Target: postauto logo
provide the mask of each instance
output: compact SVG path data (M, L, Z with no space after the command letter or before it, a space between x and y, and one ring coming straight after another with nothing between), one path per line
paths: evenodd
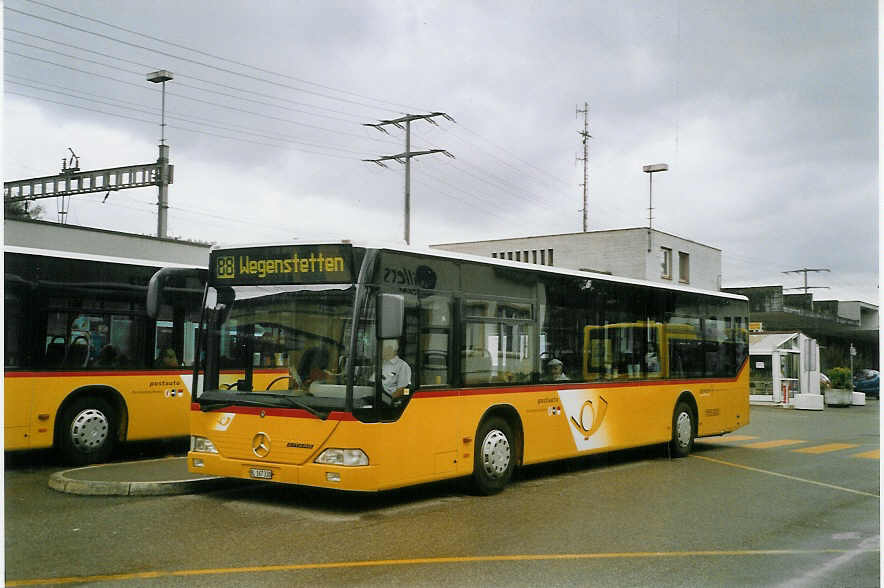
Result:
M567 417L571 433L578 450L594 449L609 444L610 440L604 424L609 402L602 396L593 390L581 389L573 390L559 390L558 394Z

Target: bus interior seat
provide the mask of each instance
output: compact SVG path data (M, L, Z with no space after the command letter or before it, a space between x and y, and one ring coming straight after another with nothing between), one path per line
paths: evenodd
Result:
M65 356L65 341L63 337L55 336L47 346L45 357L45 365L50 368L63 367Z
M67 368L85 367L89 356L89 345L87 339L82 335L75 338L68 349L63 366Z

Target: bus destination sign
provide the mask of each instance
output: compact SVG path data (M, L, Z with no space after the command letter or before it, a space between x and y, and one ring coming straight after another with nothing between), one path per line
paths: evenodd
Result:
M238 285L285 284L352 283L352 248L346 245L296 245L292 246L259 247L222 250L217 250L212 253L211 266L211 280L216 284Z

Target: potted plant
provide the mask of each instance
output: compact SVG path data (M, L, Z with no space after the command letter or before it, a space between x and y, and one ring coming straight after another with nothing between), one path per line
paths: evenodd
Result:
M849 368L841 367L837 367L829 369L827 373L832 385L824 391L826 405L831 406L850 406L852 403L852 376Z

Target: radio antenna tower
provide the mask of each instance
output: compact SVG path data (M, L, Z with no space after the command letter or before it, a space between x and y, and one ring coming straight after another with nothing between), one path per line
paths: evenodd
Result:
M592 137L588 131L588 103L585 101L583 110L577 109L576 114L584 113L584 126L583 131L577 131L582 138L583 150L583 158L577 158L578 161L583 161L583 181L582 185L583 191L582 228L583 232L588 232L588 206L587 201L588 179L588 139Z

